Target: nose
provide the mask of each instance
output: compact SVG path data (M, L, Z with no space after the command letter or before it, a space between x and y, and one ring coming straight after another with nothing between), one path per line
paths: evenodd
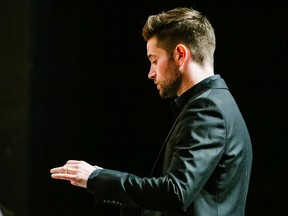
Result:
M156 75L154 68L151 66L153 65L151 65L148 75L149 80L150 79L154 79L155 77L155 73Z

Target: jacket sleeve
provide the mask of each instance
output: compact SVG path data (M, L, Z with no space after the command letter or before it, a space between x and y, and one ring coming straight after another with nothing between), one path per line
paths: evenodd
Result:
M171 192L171 187L175 186L171 180L166 176L158 178L142 178L135 175L124 172L113 170L107 169L103 169L94 171L90 176L87 183L87 190L95 195L96 202L100 204L108 204L124 206L131 207L136 207L149 209L154 210L165 210L169 200L164 198ZM170 200L170 206L175 208L175 203L179 203L179 201ZM174 187L173 191L177 190Z
M207 99L203 98L197 100L197 103L189 103L180 114L173 128L171 136L166 144L165 161L164 159L165 168L163 176L159 177L145 178L141 178L132 174L106 169L93 171L89 179L87 185L87 190L94 194L96 199L101 202L136 207L159 211L185 211L192 202L212 174L220 159L225 145L225 126L223 117L220 111L216 108L215 104Z

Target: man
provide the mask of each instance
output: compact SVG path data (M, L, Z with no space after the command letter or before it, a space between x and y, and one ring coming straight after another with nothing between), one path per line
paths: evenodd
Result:
M250 138L245 122L238 107L225 82L218 74L214 74L214 65L215 37L214 30L207 18L197 11L191 8L176 8L169 11L150 16L143 28L142 34L147 44L147 54L151 64L148 77L153 80L162 98L175 98L171 105L175 116L175 121L163 145L164 149L163 173L159 175L153 172L151 177L141 178L132 174L93 166L83 161L71 160L61 167L51 169L52 178L67 180L73 185L86 188L90 192L94 194L96 199L99 203L108 203L142 208L142 215L189 216L244 216L252 163L252 150Z

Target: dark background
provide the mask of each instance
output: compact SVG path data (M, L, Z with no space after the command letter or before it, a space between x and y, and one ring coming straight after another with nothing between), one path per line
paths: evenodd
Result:
M149 62L146 56L146 45L141 36L142 27L149 15L178 6L191 6L203 12L210 20L215 29L217 41L215 57L215 72L223 76L239 104L251 134L254 152L254 160L246 212L246 216L272 216L287 215L287 161L286 150L287 140L285 134L287 130L287 85L284 78L287 74L287 13L282 3L277 1L212 1L148 0L144 1L40 0L1 0L0 5L0 160L0 204L19 216L74 215L100 215L111 216L118 215L118 208L109 206L95 206L93 196L84 189L71 186L68 182L57 181L50 178L49 168L62 165L69 159L79 159L108 168L117 169L143 176L147 176L172 123L172 115L169 105L170 101L161 100L152 81L148 79Z

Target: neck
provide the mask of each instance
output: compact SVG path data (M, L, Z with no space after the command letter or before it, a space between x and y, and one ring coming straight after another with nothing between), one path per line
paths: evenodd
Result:
M213 75L214 75L213 67L208 66L204 67L199 66L199 65L192 62L187 66L187 70L182 70L184 71L183 73L182 82L177 94L179 96L192 87L203 80Z

